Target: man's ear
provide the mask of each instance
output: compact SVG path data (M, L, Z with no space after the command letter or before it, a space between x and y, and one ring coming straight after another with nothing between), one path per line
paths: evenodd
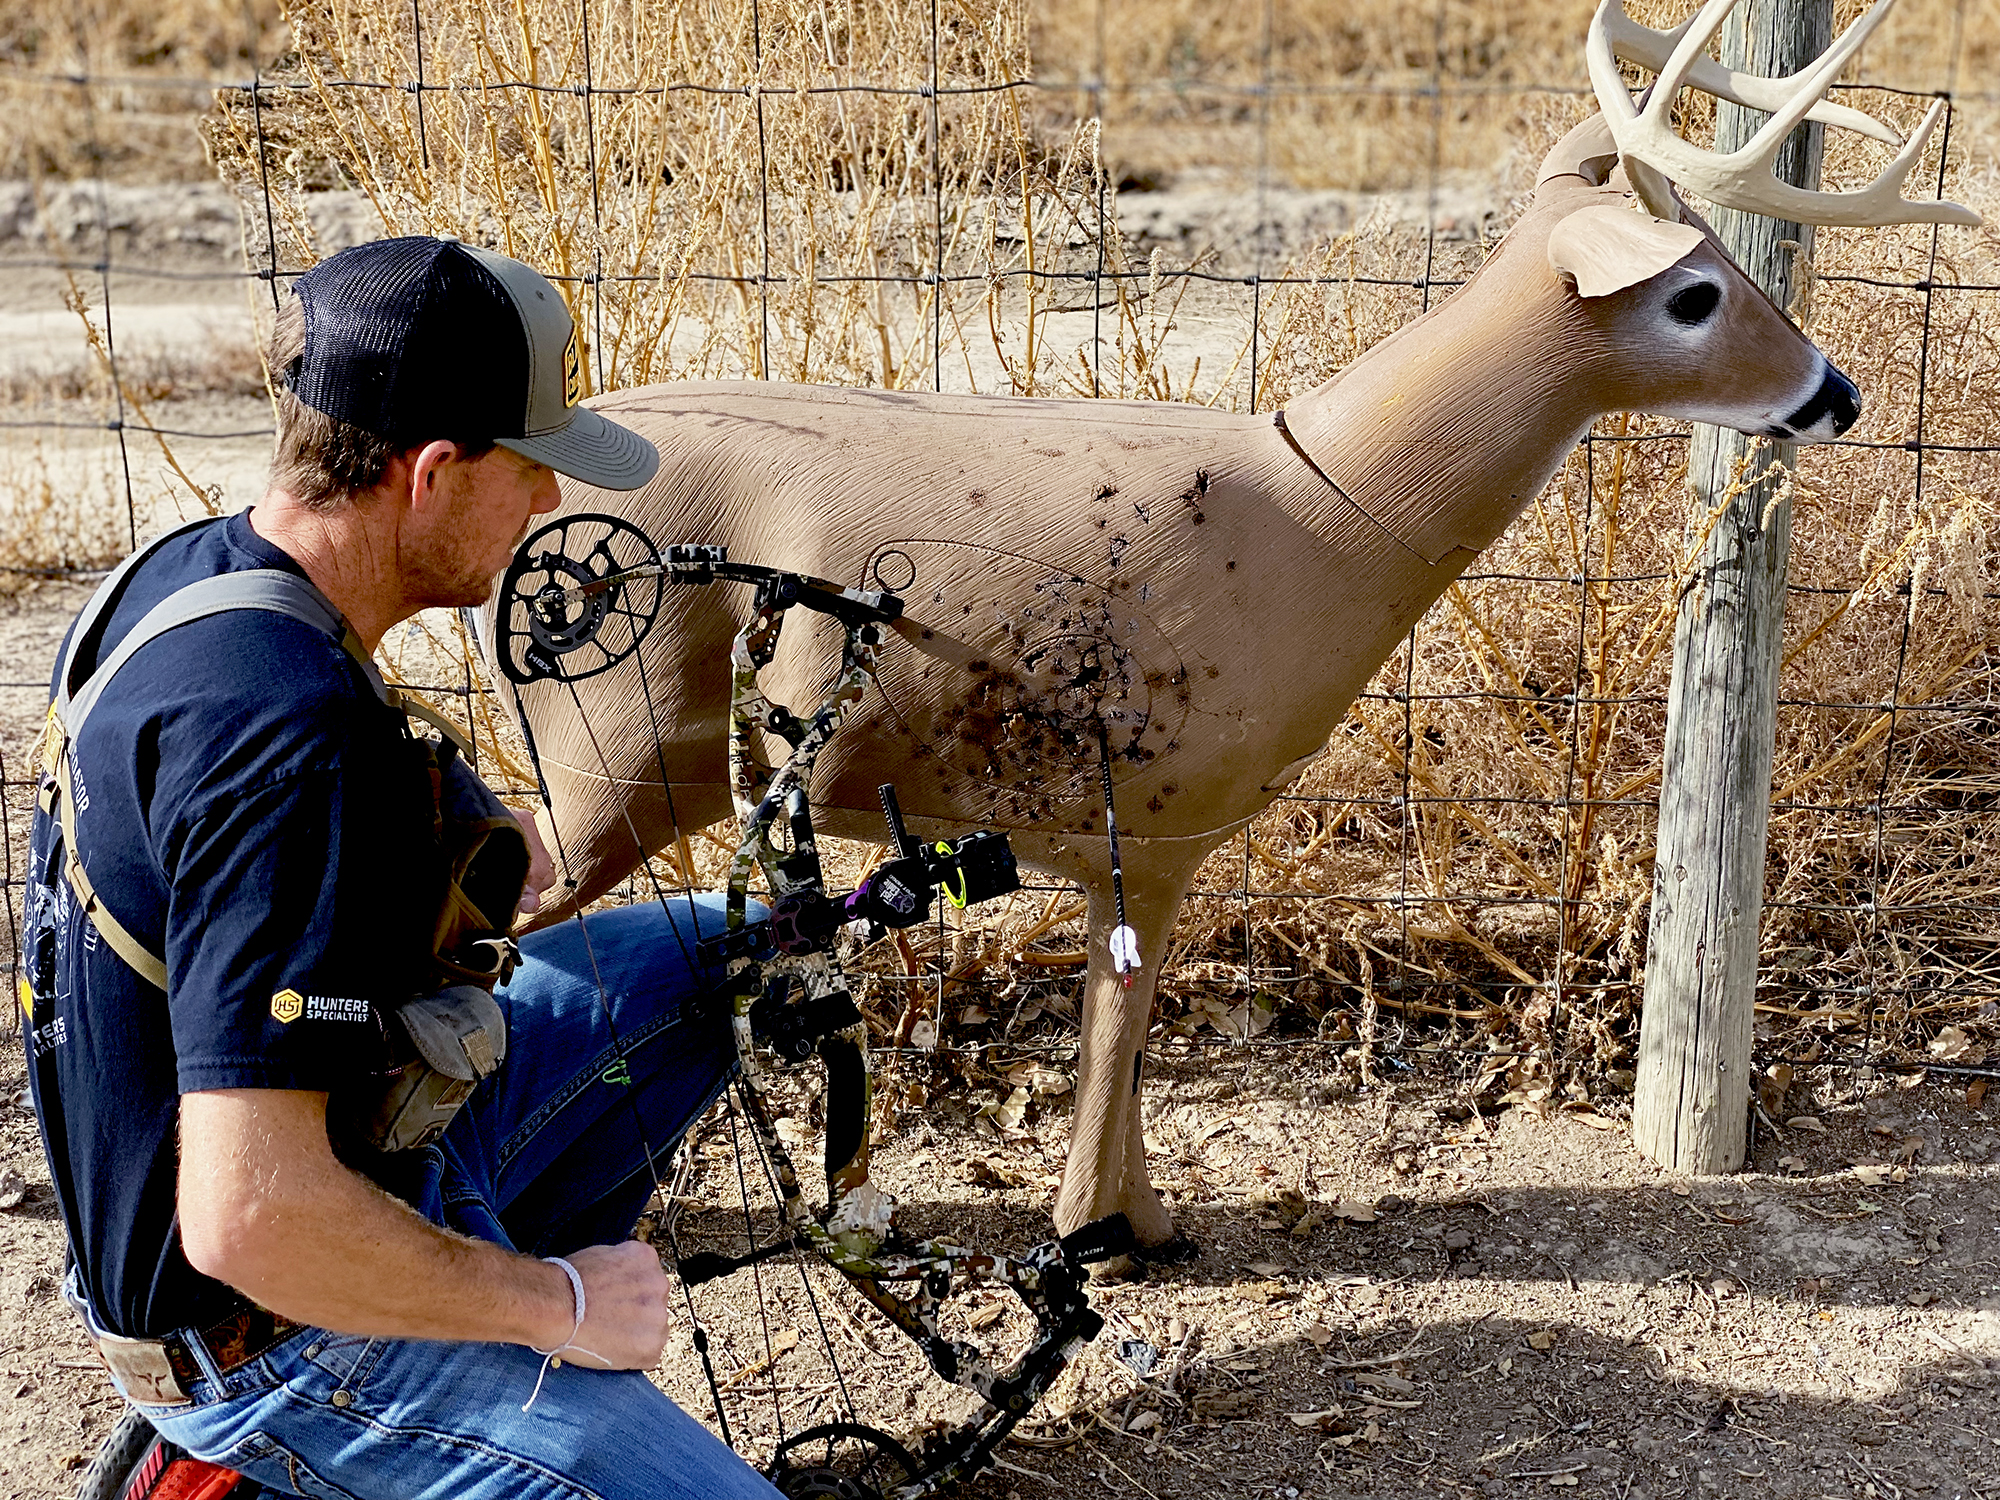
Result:
M1702 231L1688 224L1667 222L1620 207L1602 204L1580 209L1559 221L1550 232L1546 254L1553 270L1573 278L1581 298L1601 297L1652 278L1675 264L1704 242Z
M445 440L436 440L402 454L409 466L407 483L409 502L419 508L433 502L438 498L443 467L461 458L461 450L455 443Z

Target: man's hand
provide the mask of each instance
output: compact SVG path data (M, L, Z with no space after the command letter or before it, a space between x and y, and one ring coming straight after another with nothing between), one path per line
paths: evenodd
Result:
M635 1240L619 1244L589 1246L565 1257L581 1276L586 1293L586 1319L572 1336L567 1330L574 1319L573 1311L563 1318L557 1338L538 1347L548 1349L568 1341L563 1357L573 1362L602 1368L649 1370L659 1363L673 1320L671 1304L672 1285L654 1249Z
M519 904L519 913L530 914L539 910L542 896L555 883L556 875L554 864L542 840L533 813L515 809L514 816L522 831L530 853L530 865L524 892Z

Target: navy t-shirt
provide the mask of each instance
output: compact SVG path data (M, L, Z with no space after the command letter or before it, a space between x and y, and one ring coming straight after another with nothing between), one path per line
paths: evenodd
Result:
M429 931L447 876L434 840L432 792L419 747L339 643L310 624L265 610L234 610L178 627L138 650L96 702L75 745L77 839L101 902L141 943L166 958L167 994L145 982L104 942L50 857L61 828L39 812L32 833L25 953L34 999L28 1041L37 1113L84 1293L109 1331L140 1338L213 1322L244 1305L237 1292L193 1270L181 1250L175 1207L178 1097L185 1092L238 1088L332 1091L384 1066L381 1011L421 990L426 977ZM303 571L238 515L174 538L137 569L97 648L101 660L150 607L190 582L249 567Z

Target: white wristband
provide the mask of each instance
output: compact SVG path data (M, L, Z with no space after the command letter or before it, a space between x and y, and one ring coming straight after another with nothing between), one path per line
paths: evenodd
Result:
M572 1350L602 1361L602 1356L576 1345L574 1341L586 1318L587 1302L583 1281L575 1267L564 1257L544 1257L545 1262L561 1267L572 1289L574 1313L572 1331L563 1342L550 1349L529 1346L532 1351L544 1357L532 1392L522 1411L530 1410L539 1395L549 1371L562 1365L561 1355Z
M562 1257L544 1257L545 1263L554 1264L564 1272L570 1284L573 1296L574 1321L570 1336L553 1348L546 1350L529 1346L536 1352L552 1359L564 1349L571 1347L571 1343L584 1322L587 1309L586 1295L581 1276L570 1262Z

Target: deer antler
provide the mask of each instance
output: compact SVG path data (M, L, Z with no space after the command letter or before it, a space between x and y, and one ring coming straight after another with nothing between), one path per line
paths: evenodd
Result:
M1956 202L1906 200L1899 195L1947 105L1939 98L1888 168L1864 188L1847 192L1812 191L1781 182L1770 172L1770 162L1790 130L1807 118L1897 144L1896 132L1862 112L1821 101L1843 68L1885 18L1895 0L1878 0L1810 66L1784 78L1766 79L1727 70L1704 55L1737 0L1709 0L1698 14L1672 31L1654 31L1629 20L1620 0L1602 0L1589 31L1586 51L1592 83L1629 179L1648 209L1661 218L1681 217L1671 184L1678 184L1718 204L1800 223L1858 226L1916 223L1980 224L1980 214ZM1695 146L1675 134L1669 111L1682 86L1691 86L1773 116L1736 152L1720 153ZM1652 69L1658 76L1639 105L1635 105L1616 66L1618 56Z

